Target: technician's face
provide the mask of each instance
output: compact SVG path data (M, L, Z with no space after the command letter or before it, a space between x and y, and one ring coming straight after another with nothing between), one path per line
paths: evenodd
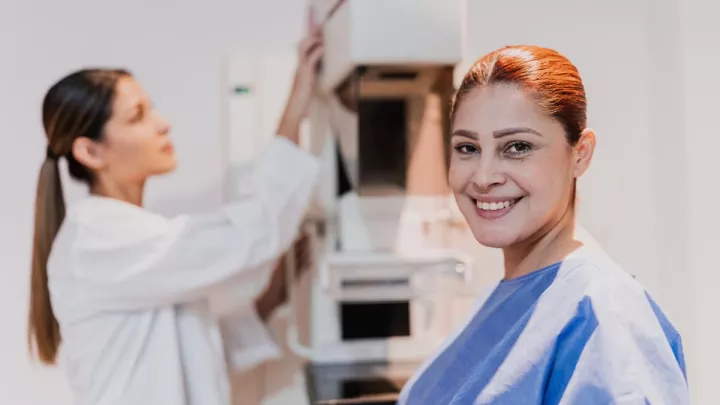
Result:
M522 242L548 231L570 207L574 180L588 166L577 158L577 151L568 144L562 125L539 108L533 99L523 91L512 85L493 85L477 88L465 95L457 107L452 129L449 181L460 209L467 220L476 239L482 244L490 247L503 248Z
M116 92L112 114L104 129L103 139L99 146L103 162L103 170L119 181L141 181L152 175L161 174L171 171L176 167L176 159L172 143L169 137L170 125L155 109L139 83L130 77L119 79L116 88Z

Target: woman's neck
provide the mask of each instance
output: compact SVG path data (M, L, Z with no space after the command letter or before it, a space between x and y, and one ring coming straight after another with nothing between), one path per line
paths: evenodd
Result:
M505 280L513 279L530 273L536 270L553 264L563 260L567 255L580 247L582 243L574 238L575 221L574 209L569 209L552 227L541 230L535 237L504 249Z
M90 194L115 199L139 206L143 205L144 182L126 184L122 184L111 181L98 181L90 188Z

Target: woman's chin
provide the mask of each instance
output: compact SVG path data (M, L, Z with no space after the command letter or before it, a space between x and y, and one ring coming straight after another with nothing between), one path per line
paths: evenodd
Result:
M517 242L517 238L516 235L505 234L498 232L490 232L478 230L473 230L473 234L478 242L482 245L486 247L492 248L503 249L511 246Z
M174 172L177 167L177 163L175 159L170 160L172 161L168 161L164 164L160 166L156 167L156 168L153 174L156 175L160 175L158 176L169 174L173 172Z
M489 248L503 249L507 247L512 245L511 243L507 243L503 241L493 240L487 241L489 240L482 240L478 239L478 242L482 245Z
M176 171L177 165L173 165L169 167L161 174L170 174Z

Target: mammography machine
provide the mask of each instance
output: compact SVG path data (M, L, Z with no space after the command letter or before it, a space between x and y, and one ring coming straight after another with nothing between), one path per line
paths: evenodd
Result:
M473 273L477 265L471 252L464 248L472 238L447 185L449 110L454 88L454 69L462 61L464 2L457 0L313 0L316 18L322 22L326 49L321 69L320 95L312 110L306 132L313 134L303 145L323 160L322 177L315 203L309 214L307 226L314 239L316 266L307 289L291 291L291 305L296 314L303 314L288 331L288 348L306 360L305 377L310 403L394 403L394 395L451 330L459 297L474 295ZM255 85L244 86L239 78L235 83L236 102L231 107L231 138L229 149L237 162L253 154L242 134L270 133L282 103L289 84L271 74L273 66L295 66L291 61L268 56L256 63L238 62L235 76Z
M323 20L326 51L321 72L321 97L311 117L312 149L326 156L326 177L320 192L319 205L322 247L318 249L318 279L311 292L307 346L299 349L308 359L308 380L311 399L318 402L366 398L379 395L389 403L421 361L429 356L452 327L444 316L453 298L471 290L473 259L458 247L468 232L447 186L449 110L454 89L454 68L462 59L463 13L461 1L431 0L348 0L339 2L316 2L316 12Z

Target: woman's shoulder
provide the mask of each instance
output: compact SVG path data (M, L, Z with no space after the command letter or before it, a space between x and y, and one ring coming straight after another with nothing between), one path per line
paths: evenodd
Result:
M652 295L633 274L629 272L603 252L593 252L583 251L567 259L568 267L564 276L569 280L575 280L575 286L582 288L577 301L573 303L574 313L568 324L587 326L596 340L604 342L604 347L619 345L630 351L632 347L650 357L662 352L674 359L684 374L685 366L681 334Z
M658 321L665 328L675 330L672 325L650 293L638 279L603 251L588 249L581 249L575 254L569 256L565 261L558 277L582 292L578 297L581 305L591 312L594 319L600 323L615 324L619 326L625 324L656 326Z
M586 247L581 247L566 257L561 264L557 277L558 279L572 284L581 289L589 296L601 296L606 293L645 294L645 289L632 273L625 269L608 255L604 251Z

